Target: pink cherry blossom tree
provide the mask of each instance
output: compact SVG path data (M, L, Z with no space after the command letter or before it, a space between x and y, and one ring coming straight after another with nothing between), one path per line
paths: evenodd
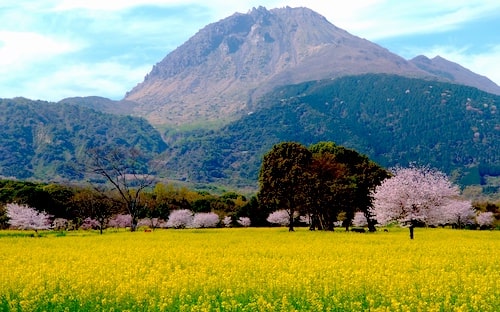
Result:
M191 225L191 227L196 228L208 228L217 227L220 221L219 217L216 213L210 212L205 213L203 212L199 212L201 213L196 213L193 218Z
M32 208L25 205L21 205L12 203L6 205L7 211L7 218L8 216L10 226L13 228L25 230L34 230L38 235L38 230L45 230L51 228L51 216L44 212L40 212Z
M274 224L278 224L282 226L288 226L290 222L290 218L289 214L287 210L281 209L283 210L277 210L269 214L269 215L266 220L270 223ZM297 217L298 213L299 212L295 213L295 217Z
M471 202L467 200L453 199L443 206L446 223L450 224L458 228L462 228L468 224L474 224L476 213L473 207Z
M166 222L160 218L152 217L149 217L145 218L139 219L137 226L140 227L144 226L148 227L152 230L154 231L157 228L166 227Z
M175 228L177 229L182 228L186 228L191 227L191 226L193 219L193 212L187 209L182 209L178 210L172 210L167 221L166 226L169 228Z
M232 223L232 218L229 216L225 216L222 221L222 223L223 223L225 227L231 227Z
M492 226L494 221L494 216L493 212L482 212L477 215L476 220L477 224L483 229L483 228L487 228Z
M247 217L240 217L237 221L237 223L244 227L249 227L251 224L251 219Z
M89 217L85 218L80 226L81 229L86 230L96 229L100 229L100 223L96 220Z
M372 194L373 198L373 207L369 210L379 224L384 225L396 220L400 225L409 227L410 233L410 238L414 239L414 227L419 224L436 225L446 221L447 216L443 208L453 199L458 197L459 193L458 187L450 182L445 174L437 170L424 167L411 166L407 168L397 167L392 169L392 177L383 181L381 185L377 187Z
M359 227L364 227L368 225L368 221L364 213L359 211L355 213L355 214L352 222L354 226Z
M70 223L67 219L63 218L55 218L52 223L52 229L56 230L63 231L67 230L70 224Z
M131 226L132 218L133 217L129 214L117 214L109 220L108 224L110 227L119 228L125 228Z

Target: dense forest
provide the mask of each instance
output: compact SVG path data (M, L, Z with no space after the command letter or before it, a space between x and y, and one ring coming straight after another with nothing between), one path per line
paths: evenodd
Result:
M102 113L85 107L60 103L52 103L41 101L33 101L21 98L13 99L0 99L0 110L2 114L0 118L1 129L0 142L0 176L22 179L31 178L50 181L59 180L80 180L84 178L84 164L87 151L96 147L104 148L118 146L139 148L149 160L166 149L166 145L157 131L143 119L129 116L120 116Z
M256 181L262 155L274 144L286 141L295 141L307 146L322 141L332 141L365 154L384 167L414 163L432 166L449 174L460 185L482 184L485 190L494 191L499 187L488 181L500 175L500 149L498 144L500 136L500 123L497 107L500 97L465 86L386 75L371 74L323 81L317 81L281 88L269 94L255 104L255 111L247 116L216 131L194 131L173 143L167 152L170 168L189 179L211 182L223 180L233 184L247 185Z

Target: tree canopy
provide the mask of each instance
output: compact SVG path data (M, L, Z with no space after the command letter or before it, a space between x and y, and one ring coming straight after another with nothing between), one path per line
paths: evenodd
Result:
M258 195L262 205L271 205L275 210L284 209L289 213L290 220L289 226L292 231L294 211L299 211L309 215L311 220L311 229L315 228L329 230L333 230L333 226L340 212L344 212L346 217L345 224L348 228L357 210L363 212L369 221L370 230L374 230L374 221L370 219L369 208L371 204L370 192L389 175L385 170L366 157L353 150L338 146L332 142L320 142L307 148L296 142L284 142L274 146L264 157L259 177L260 190Z
M450 181L445 174L437 170L426 167L419 167L413 166L408 168L397 167L393 169L393 177L382 182L382 184L376 188L373 194L374 198L374 203L371 212L380 224L386 224L392 221L396 221L404 226L408 226L410 230L410 238L413 239L413 231L414 227L420 224L435 225L446 223L450 214L448 210L462 207L456 204L456 199L459 194L459 188Z

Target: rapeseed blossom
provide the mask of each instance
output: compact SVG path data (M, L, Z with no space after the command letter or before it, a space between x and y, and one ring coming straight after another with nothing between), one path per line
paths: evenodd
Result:
M460 231L445 229L421 229L417 240L408 240L403 230L365 234L342 232L311 232L304 229L291 233L282 228L261 229L249 228L223 228L217 229L159 230L152 232L134 232L110 231L101 236L82 232L69 233L65 236L47 235L40 238L0 235L0 311L440 311L500 311L499 269L500 232L495 231Z

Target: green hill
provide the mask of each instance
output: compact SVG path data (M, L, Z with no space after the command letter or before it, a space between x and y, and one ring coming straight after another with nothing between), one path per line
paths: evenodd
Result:
M255 186L262 155L278 142L295 141L307 145L322 141L332 141L365 154L383 166L406 165L411 162L430 165L446 172L461 184L487 184L486 177L500 175L500 152L499 148L500 122L497 107L500 97L467 86L389 75L368 74L299 84L278 89L261 99L253 113L216 131L196 131L179 135L165 155L170 173L191 181L215 182L241 186Z
M86 151L92 148L120 145L126 147L139 147L149 159L166 149L166 145L157 131L143 119L133 117L112 115L99 112L87 108L67 104L28 100L23 98L0 99L0 109L2 113L0 117L1 132L0 139L0 176L24 179L32 178L42 180L78 180L83 178L83 169L79 166L85 157Z
M239 120L217 129L169 130L161 136L145 119L107 114L83 106L29 100L21 98L0 100L1 117L0 156L0 176L49 181L84 179L82 168L77 166L84 160L86 151L94 147L138 147L146 156L145 161L155 159L164 165L158 170L162 177L194 183L212 183L235 188L255 189L262 156L276 143L293 140L307 146L322 141L331 141L365 154L384 167L414 163L435 167L449 174L454 181L462 185L480 184L488 192L497 192L500 175L500 121L497 107L500 97L467 86L389 75L370 74L317 81L282 87L266 95L254 104L255 110Z

